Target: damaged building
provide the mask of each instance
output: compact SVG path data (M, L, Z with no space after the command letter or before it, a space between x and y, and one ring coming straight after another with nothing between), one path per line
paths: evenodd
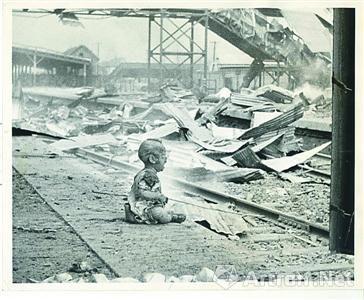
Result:
M281 275L294 275L307 281L343 279L346 283L354 281L354 201L349 186L344 192L334 178L342 169L332 163L332 156L340 157L337 146L342 144L332 119L346 118L352 111L349 106L343 116L335 110L340 97L354 97L352 83L343 73L332 85L332 68L336 68L335 56L345 43L333 34L333 28L350 25L350 9L325 9L307 12L263 8L259 9L60 9L48 11L49 16L63 22L64 26L82 24L84 15L90 18L104 16L132 21L137 18L145 20L147 58L143 63L117 62L103 73L101 59L85 46L68 45L70 49L63 53L13 45L13 282L119 282L179 283L184 282L214 282L223 285L230 281L245 282L253 271L256 282L275 281ZM163 193L168 199L166 206L186 216L186 221L180 224L132 224L125 219L125 204L135 176L143 167L138 150L142 141L159 139L166 149L166 166L159 176ZM250 57L250 63L218 63L213 69L208 37L212 33ZM18 15L38 15L39 9L17 10ZM40 267L31 267L29 257L32 252ZM334 180L338 194L348 202L331 195ZM30 241L36 241L39 246L35 251ZM38 210L44 215L40 220L35 217ZM227 278L227 265L232 268ZM77 249L72 253L68 244ZM348 138L348 152L352 141ZM170 49L170 43L179 45ZM340 212L345 214L338 222ZM331 45L334 39L334 56Z

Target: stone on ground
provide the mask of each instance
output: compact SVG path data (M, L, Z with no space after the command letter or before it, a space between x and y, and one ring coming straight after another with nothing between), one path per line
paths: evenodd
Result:
M157 273L144 273L143 276L142 280L143 282L147 282L160 283L165 282L166 278L163 274Z
M200 272L196 275L196 281L203 282L215 282L217 278L215 274L215 272L208 268L204 267L205 268L202 268Z
M140 283L140 281L134 278L130 277L121 277L113 279L109 282L124 283Z
M109 282L108 278L103 274L93 274L92 277L93 281L97 283L102 283Z

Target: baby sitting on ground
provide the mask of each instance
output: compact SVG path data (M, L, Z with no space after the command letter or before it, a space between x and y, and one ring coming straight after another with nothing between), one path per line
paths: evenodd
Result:
M139 159L144 163L144 168L136 174L131 190L128 196L128 204L125 205L126 220L133 223L158 224L158 223L163 224L172 222L181 223L187 218L184 214L177 214L165 208L168 198L161 193L161 185L157 173L163 171L167 159L166 150L161 141L157 139L147 139L141 143L138 152Z

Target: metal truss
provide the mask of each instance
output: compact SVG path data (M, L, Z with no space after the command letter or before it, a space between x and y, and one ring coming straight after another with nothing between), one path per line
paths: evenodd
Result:
M184 20L182 24L175 23L175 15L168 11L161 9L159 16L149 15L148 38L148 88L150 91L151 85L151 65L152 61L156 62L159 66L159 83L162 85L167 76L173 72L174 78L187 87L192 88L194 81L194 66L202 60L204 65L203 74L204 83L206 86L207 74L207 58L208 36L208 10L202 15L186 14L183 18ZM205 28L204 33L204 45L200 46L195 40L194 32L197 23L203 23ZM159 29L158 43L152 46L152 25ZM182 77L185 72L182 69L185 64L189 64L189 79L187 83ZM178 45L180 51L170 51L172 45ZM174 58L182 57L182 62L177 63ZM173 66L172 70L166 67L166 62ZM168 26L173 27L173 31L166 28ZM177 16L181 19L182 15Z
M203 59L203 86L207 87L207 58L208 38L209 10L199 9L56 9L52 10L40 9L25 9L23 10L14 10L13 13L46 14L55 14L62 20L69 19L73 22L82 21L82 18L91 16L98 17L111 16L120 17L148 18L149 22L148 31L148 90L151 90L151 65L152 61L158 63L159 67L159 80L160 86L165 80L165 76L172 71L175 79L179 80L183 85L192 88L194 80L194 66ZM204 45L200 46L195 40L194 33L197 22L205 27L204 34ZM159 40L157 45L152 46L152 26L155 25L159 30ZM189 63L189 77L188 83L181 79L182 73L182 66ZM172 45L178 44L182 51L169 51ZM182 62L177 63L172 59L178 57L182 57ZM173 64L174 66L173 70L166 67L166 63ZM176 23L176 20L186 20L182 25ZM173 26L173 31L167 29L166 25Z

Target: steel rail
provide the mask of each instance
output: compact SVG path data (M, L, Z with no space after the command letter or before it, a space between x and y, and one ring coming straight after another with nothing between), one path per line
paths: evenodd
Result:
M210 201L217 203L225 202L228 203L232 202L239 208L247 210L252 213L259 214L269 217L271 219L278 221L284 220L290 223L296 224L310 232L316 234L325 238L329 238L329 229L323 226L309 222L308 221L271 208L265 207L255 203L218 191L210 189L172 176L162 175L161 178L166 180L166 184L171 185L175 188L181 189L192 195L198 196ZM78 149L73 152L81 158L88 159L103 165L107 165L124 171L128 173L134 174L139 171L139 168L133 165L116 159L112 156L109 157L90 150Z
M24 174L23 174L13 165L14 170L19 174L34 191L39 198L42 199L44 204L62 221L65 225L70 227L72 231L71 232L75 234L89 249L109 270L116 278L121 276L105 259L101 256L76 229L70 222L66 220L62 214L56 209L57 205L53 205L49 202L47 200L33 184L28 180Z

